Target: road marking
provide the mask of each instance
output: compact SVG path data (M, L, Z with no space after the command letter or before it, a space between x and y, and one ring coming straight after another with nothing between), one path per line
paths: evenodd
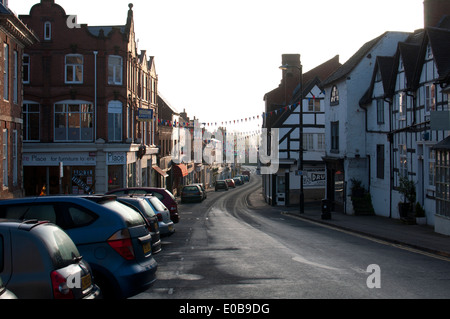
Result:
M341 270L337 268L331 267L321 264L316 263L305 259L304 258L299 256L296 256L292 258L295 261L304 264L305 264L316 267L323 268L329 270L341 271Z

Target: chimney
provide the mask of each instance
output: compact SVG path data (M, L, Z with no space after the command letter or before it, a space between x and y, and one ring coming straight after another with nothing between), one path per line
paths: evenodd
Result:
M302 67L300 61L300 54L282 54L282 64L280 68L282 68L282 82L284 86L285 90L285 96L286 100L285 103L289 103L292 97L293 92L296 87L301 81L302 71Z
M424 27L436 27L442 18L446 15L450 15L450 0L424 0Z

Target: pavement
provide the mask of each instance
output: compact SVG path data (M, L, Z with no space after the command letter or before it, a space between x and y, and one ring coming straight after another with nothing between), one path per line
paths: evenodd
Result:
M425 225L409 224L397 219L373 215L349 215L339 212L331 212L331 219L322 219L322 211L320 202L309 202L305 203L305 210L302 215L299 211L299 207L292 207L270 206L264 200L262 193L259 191L250 195L247 199L248 205L253 209L270 209L285 214L291 215L307 221L314 222L333 227L360 235L407 247L447 258L450 258L450 237L434 232L434 226Z

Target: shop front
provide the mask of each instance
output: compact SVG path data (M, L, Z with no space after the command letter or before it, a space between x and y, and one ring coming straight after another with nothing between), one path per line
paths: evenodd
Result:
M95 176L96 156L96 152L74 152L72 153L24 153L23 157L24 175L24 186L25 196L53 195L60 194L87 194L95 192Z

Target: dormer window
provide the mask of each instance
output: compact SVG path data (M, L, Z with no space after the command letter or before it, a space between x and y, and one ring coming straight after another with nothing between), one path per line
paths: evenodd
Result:
M333 86L331 91L330 104L331 105L338 105L339 103L339 92L337 86Z
M51 40L51 22L48 21L44 23L44 40Z

